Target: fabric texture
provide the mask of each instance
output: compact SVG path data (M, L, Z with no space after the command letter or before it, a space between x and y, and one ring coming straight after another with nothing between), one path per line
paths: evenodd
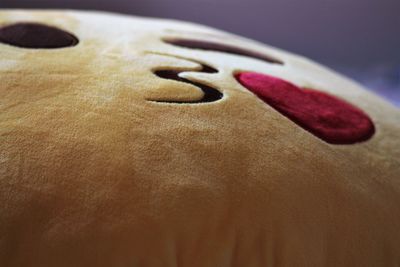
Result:
M80 41L77 45L54 49L40 48L28 49L0 41L0 267L181 267L350 266L399 266L400 260L400 111L355 83L309 60L257 42L203 26L183 22L135 17L94 12L62 11L2 10L0 14L0 29L22 22L44 24L72 34ZM365 113L375 125L375 134L365 141L352 144L330 144L301 127L269 105L235 79L235 73L258 73L278 78L301 88L308 88L340 99ZM254 58L210 50L183 47L163 42L167 39L196 39L253 51L278 60L284 64L273 64ZM222 96L218 101L195 103L205 96L197 84L206 85L221 92ZM192 83L158 77L155 72L171 70ZM202 64L218 71L202 71Z

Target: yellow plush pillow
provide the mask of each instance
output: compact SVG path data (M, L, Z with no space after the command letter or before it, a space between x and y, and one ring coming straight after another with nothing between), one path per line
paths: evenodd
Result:
M2 10L0 17L0 267L170 267L369 266L400 266L400 111L368 92L355 83L304 58L237 36L206 27L182 22L89 12Z

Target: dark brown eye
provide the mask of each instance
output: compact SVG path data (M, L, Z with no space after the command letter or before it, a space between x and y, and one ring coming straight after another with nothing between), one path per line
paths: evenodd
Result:
M205 103L214 102L219 100L224 96L220 91L216 89L198 82L194 82L184 78L179 77L179 74L183 71L165 70L159 70L154 72L158 77L166 79L173 80L190 84L195 86L201 89L204 93L203 98L197 101L178 101L174 100L164 101L153 101L156 102L165 103L186 104L192 104ZM201 72L206 73L217 73L217 70L209 66L202 64L202 68Z
M54 27L36 23L17 23L0 28L0 42L14 46L25 48L38 49L52 49L69 47L77 45L79 41L75 36L63 30Z
M213 51L220 52L237 55L244 56L260 60L272 64L278 64L282 65L284 63L279 60L263 54L259 52L224 44L214 42L204 41L189 39L164 39L164 42L173 45L186 48L197 49L209 51Z

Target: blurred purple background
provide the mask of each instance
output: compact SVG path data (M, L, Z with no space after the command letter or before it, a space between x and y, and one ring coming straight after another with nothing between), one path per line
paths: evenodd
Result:
M400 0L394 0L110 0L0 0L0 8L57 8L90 9L112 11L137 15L180 19L208 25L261 41L311 58L343 73L363 83L368 87L400 106Z

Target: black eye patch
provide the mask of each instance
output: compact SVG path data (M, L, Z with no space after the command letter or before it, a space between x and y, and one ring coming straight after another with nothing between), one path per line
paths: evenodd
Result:
M3 43L23 48L40 49L52 49L69 47L77 45L79 41L75 36L65 31L58 28L37 23L17 23L0 28L0 42Z
M283 62L279 60L255 51L250 50L229 45L212 42L189 39L184 39L180 38L178 39L164 39L163 41L167 43L172 45L186 48L220 52L237 55L248 57L260 60L272 64L278 64L283 65Z

